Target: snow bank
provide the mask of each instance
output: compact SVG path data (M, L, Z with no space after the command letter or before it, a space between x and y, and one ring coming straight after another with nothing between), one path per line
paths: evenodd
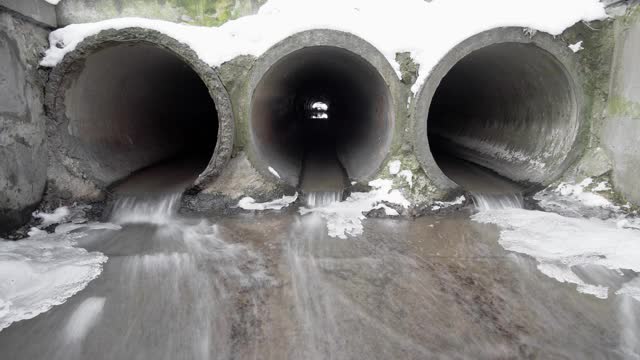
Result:
M577 184L561 182L557 187L546 189L536 194L534 198L541 201L542 205L549 204L549 200L542 197L547 193L555 193L566 199L591 207L616 208L609 200L602 196L586 190L589 187L593 184L593 179L587 178ZM602 182L592 189L595 191L603 191L611 189L606 182Z
M327 221L327 225L329 236L346 239L348 235L355 236L363 233L363 226L362 221L367 217L363 214L375 209L384 209L386 214L390 216L398 215L397 211L382 203L385 202L398 205L407 208L411 205L398 190L392 190L393 180L376 179L368 183L374 189L369 192L353 192L344 202L338 202L323 206L311 208L304 207L299 209L300 214L304 215L312 213L318 214Z
M64 303L67 299L86 287L89 282L97 277L102 272L102 265L108 258L99 252L88 252L84 249L73 247L75 240L85 235L80 233L62 234L41 235L36 237L18 241L10 241L0 240L0 331L14 322L32 318L48 310L52 307Z
M249 197L245 197L240 200L237 206L245 210L280 210L288 206L296 201L298 197L297 191L294 195L290 196L284 196L280 199L273 200L268 202L256 203L255 199Z
M501 229L499 242L507 250L532 256L539 262L538 269L546 275L559 281L576 284L579 291L603 298L608 296L608 288L599 284L590 284L573 271L576 267L597 266L612 270L612 276L622 276L622 268L640 272L640 231L618 228L615 223L596 219L571 218L552 213L519 209L484 210L471 218L477 222L497 224ZM633 280L622 285L616 294L629 294L636 297L640 292L640 283Z
M576 184L563 182L555 186L549 187L535 194L534 198L542 209L571 217L579 217L598 218L603 220L608 219L619 224L620 227L634 227L640 224L635 219L629 218L627 209L623 206L618 206L614 204L606 198L597 192L611 191L610 185L605 180L595 185L592 178L587 178Z
M156 30L190 46L202 60L212 66L217 66L239 55L250 55L259 56L276 43L297 32L314 29L329 29L349 32L362 38L378 48L393 66L400 78L399 64L394 60L397 52L409 52L420 67L419 76L412 89L415 93L421 86L433 66L453 47L467 38L483 31L498 27L519 26L558 35L566 28L582 20L588 21L606 18L604 6L597 0L460 0L456 1L440 0L429 2L422 0L323 0L321 7L313 0L270 0L254 15L227 22L219 27L200 27L142 18L122 18L93 23L70 25L49 34L50 46L41 62L42 66L54 66L85 38L106 29L120 29L132 27L140 27Z
M465 195L464 197L463 195L458 197L452 201L447 202L439 201L434 201L433 205L431 206L431 210L434 211L447 208L449 207L463 204L466 200Z

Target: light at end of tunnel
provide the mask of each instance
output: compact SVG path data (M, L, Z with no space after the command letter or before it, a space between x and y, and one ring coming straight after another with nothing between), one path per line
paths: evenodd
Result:
M311 106L312 109L320 111L327 111L328 109L328 104L321 102L317 101L319 102L314 102Z

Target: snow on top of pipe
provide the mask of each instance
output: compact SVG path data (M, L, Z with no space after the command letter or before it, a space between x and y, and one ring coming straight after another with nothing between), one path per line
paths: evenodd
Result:
M377 47L388 60L400 78L400 67L395 58L397 52L409 52L420 67L419 76L412 89L415 93L421 86L433 66L453 47L470 36L496 27L519 26L557 35L578 21L590 21L606 18L604 6L597 0L457 0L436 0L428 3L423 0L324 0L321 7L315 6L314 0L269 0L256 14L230 21L219 27L203 27L142 18L118 18L92 23L70 25L52 32L49 37L50 46L41 62L42 66L54 67L84 39L106 29L120 29L138 27L156 30L190 46L202 60L212 66L217 66L239 55L250 55L259 56L278 42L298 32L315 29L329 29L348 32L360 37Z

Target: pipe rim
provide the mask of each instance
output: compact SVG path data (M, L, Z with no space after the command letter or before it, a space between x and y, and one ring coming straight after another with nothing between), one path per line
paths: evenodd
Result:
M449 178L441 169L432 154L428 138L428 123L429 111L434 95L445 75L460 61L473 52L491 45L510 43L530 44L547 53L557 62L564 74L572 92L573 103L572 118L577 124L577 130L569 151L556 172L550 174L545 182L538 184L533 184L529 189L543 188L554 182L577 160L584 149L588 136L587 125L583 115L586 114L583 87L583 77L579 69L573 52L566 46L549 34L538 32L533 35L528 35L527 29L520 27L502 27L488 30L469 37L451 49L433 68L415 96L416 101L411 114L414 132L412 139L415 154L423 170L438 188L445 191L454 191L463 188Z
M194 182L186 191L193 193L199 192L215 179L222 171L231 157L235 138L235 123L229 95L217 73L216 69L207 64L187 45L169 36L158 31L144 28L132 27L132 28L104 30L95 35L86 38L70 52L50 71L45 88L45 110L51 121L46 130L48 138L53 140L53 146L61 149L65 146L61 134L69 120L66 114L65 96L66 89L75 76L66 76L77 74L82 68L86 59L96 52L114 45L132 43L140 43L156 47L169 52L187 65L194 71L207 88L210 96L214 103L218 118L218 128L215 148L207 165ZM84 165L78 172L67 167L68 171L81 178L88 177L83 173ZM102 190L111 184L100 183L96 180L92 181Z
M376 166L376 170L361 180L371 180L381 171L399 142L398 138L405 123L406 109L399 105L405 103L398 100L398 96L402 96L401 84L393 67L382 53L374 46L367 41L351 33L337 30L325 29L311 29L296 33L278 42L263 53L255 62L249 75L247 91L245 95L246 115L242 124L243 132L247 134L246 153L251 164L262 176L276 183L294 186L299 184L290 184L282 178L277 177L268 170L269 165L267 159L263 158L254 139L254 133L252 127L253 109L252 109L254 94L260 82L270 69L282 59L299 50L310 47L332 47L342 49L360 57L375 69L387 86L391 109L390 129L391 133L385 148L385 154Z

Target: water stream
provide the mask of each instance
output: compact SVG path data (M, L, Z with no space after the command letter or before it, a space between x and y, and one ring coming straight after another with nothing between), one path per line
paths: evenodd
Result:
M388 219L366 219L364 234L346 239L329 237L323 219L315 214L301 216L293 212L270 212L220 217L191 217L178 214L179 193L171 186L167 192L123 194L114 204L108 219L123 226L122 230L86 236L78 245L109 256L102 275L70 300L32 319L18 322L0 332L2 359L316 359L535 358L593 358L632 359L638 355L638 303L627 296L601 299L577 292L574 285L559 282L541 273L534 258L507 251L498 243L498 227L469 220L474 208L445 216L426 216L412 220ZM478 209L522 207L522 196L478 193L473 198ZM341 199L340 191L310 192L307 198L308 206L319 206Z

